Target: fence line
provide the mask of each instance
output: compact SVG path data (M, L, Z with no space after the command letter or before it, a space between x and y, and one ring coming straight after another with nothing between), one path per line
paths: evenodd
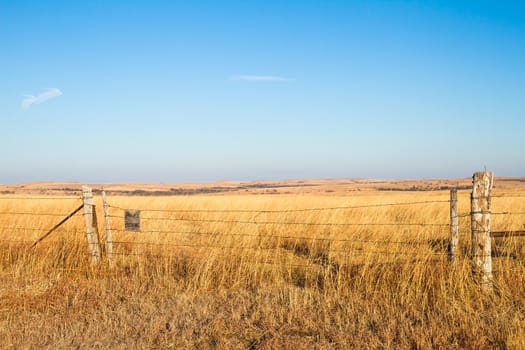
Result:
M421 259L427 256L447 257L446 240L445 235L432 239L425 239L420 236L432 233L445 233L439 229L451 227L451 223L427 222L418 222L412 218L412 222L402 222L408 218L399 218L399 222L340 222L309 221L298 221L290 220L292 215L283 215L282 220L257 220L259 215L316 212L343 211L336 216L343 215L345 210L350 210L451 203L450 199L444 200L433 200L324 207L316 207L292 209L161 209L152 208L132 209L109 204L104 200L105 210L106 228L118 233L131 232L130 230L109 227L109 217L123 220L125 215L115 215L109 211L128 211L135 210L150 214L140 218L148 225L155 227L154 223L158 222L160 227L169 225L161 225L161 222L181 222L188 226L192 223L213 223L259 225L307 226L296 230L298 234L269 234L233 232L204 232L198 230L199 225L193 225L197 230L139 229L140 234L154 233L180 235L207 236L211 239L207 243L191 242L158 242L119 240L109 240L119 249L109 254L125 256L154 256L150 254L132 252L122 252L122 249L135 246L184 247L195 249L257 250L294 252L294 258L311 260L318 258L316 249L321 249L323 254L339 253L349 255L369 255L413 256ZM416 235L412 240L398 240L357 238L359 234L352 232L337 232L339 236L356 236L356 239L329 237L333 232L344 231L336 229L323 229L321 236L307 236L307 227L353 227L377 227L377 231L383 235L388 234L379 227L398 227L400 232ZM261 240L272 239L293 241L284 243L290 246L282 246L283 242L273 247L271 241L265 246L263 242L258 245L243 246L242 243L229 245L230 241L213 243L213 239L225 237L252 237ZM468 212L451 214L449 219L470 218L474 215L515 216L525 215L523 210L513 211L508 210L492 211L487 207L478 212L472 209ZM56 197L28 196L24 197L10 196L4 197L0 196L0 200L31 200L40 201L67 200L71 201L83 198L70 196ZM64 217L67 213L17 211L7 211L3 210L0 215ZM27 227L23 226L0 226L0 230L23 231L45 231L47 227ZM91 211L86 213L93 231L97 229L95 205L90 201ZM351 246L350 243L375 245L379 249L390 244L396 246L388 250L368 249L358 246ZM489 198L525 198L525 195L502 193L488 196ZM466 255L472 259L487 258L489 254L478 252ZM25 244L33 241L0 239L0 242L5 242ZM470 196L471 200L485 200L487 196L477 194ZM88 242L88 247L93 249L100 244L97 239ZM80 233L85 231L77 229L60 228L67 232ZM222 217L218 214L254 214L229 217ZM477 228L470 228L474 234L488 231ZM410 251L419 246L428 246L428 250ZM331 243L345 243L333 248ZM197 214L217 214L211 217ZM511 235L506 234L492 237L506 237ZM86 253L99 258L100 254ZM109 241L106 241L106 248L109 252ZM314 246L319 242L327 245ZM302 252L304 243L309 244ZM433 229L418 229L426 226ZM298 215L291 219L301 219ZM300 246L295 246L293 240L302 242L294 242ZM274 229L267 227L268 232Z
M158 244L154 242L137 242L117 241L113 241L113 244L118 245L123 245L127 244L132 245L162 245L179 247L194 248L228 249L235 250L276 250L285 252L286 251L294 251L293 246L289 249L281 246L275 247L253 246L236 246L232 245L228 246L222 245L217 245L209 244L211 245L199 244L190 244L170 243ZM438 256L446 256L442 253L428 252L414 252L398 251L376 250L370 250L362 248L356 248L352 249L328 249L322 253L353 253L369 255L372 254L395 255L429 256L435 255ZM303 257L301 254L296 257ZM128 253L119 253L123 255ZM135 254L134 252L129 254ZM114 252L113 254L118 254Z
M35 228L15 227L0 227L0 231L28 231L41 232L49 229L49 227ZM81 233L85 231L77 229L69 228L62 228L59 230L68 232Z
M481 232L490 234L490 228L479 229L474 227L472 222L481 215L495 216L524 215L524 211L490 211L490 188L487 193L474 191L475 195L471 195L471 211L459 214L457 208L450 211L450 223L408 222L307 222L288 220L257 220L258 216L264 214L278 214L343 210L437 203L452 203L452 195L450 200L371 204L362 205L278 210L233 209L151 209L147 208L139 209L128 209L112 205L108 207L127 212L127 210L154 214L159 213L160 215L147 215L139 218L147 223L156 222L207 223L242 224L253 225L286 225L328 227L347 227L351 226L370 227L436 227L440 228L451 227L453 221L457 231L459 218L471 218L471 233L480 239ZM313 237L301 235L288 235L212 232L184 231L155 229L143 230L139 228L140 233L163 233L170 234L207 235L211 238L222 238L226 236L237 237L251 237L261 240L269 239L286 240L300 240L312 245L317 242L328 243L328 247L321 247L324 254L340 253L347 255L369 256L374 255L411 256L420 258L424 256L435 256L446 257L446 251L449 250L449 261L457 261L456 252L452 253L455 257L450 257L450 249L446 249L442 252L429 251L404 251L400 250L403 245L415 248L419 244L429 245L429 249L444 248L447 240L431 242L374 240L360 239L346 239L327 237ZM117 247L130 246L171 246L186 247L194 249L224 249L241 250L252 249L259 250L292 251L298 258L315 259L316 246L298 247L287 248L280 243L276 246L266 246L262 245L252 246L211 244L142 242L117 240L113 242ZM477 266L482 266L484 271L482 283L487 291L492 277L491 272L486 273L486 261L491 261L492 251L489 257L485 252L478 251L473 248L469 258L475 261ZM372 245L387 244L398 245L396 250L384 250L366 249L359 247L354 247L342 249L334 249L330 246L334 243L364 243ZM253 214L253 218L245 219L189 217L185 215L171 218L171 214ZM480 206L482 212L478 212L472 207L473 203L483 203L489 197L489 206ZM473 178L475 187L480 176L492 178L492 173L475 173ZM501 194L492 197L499 198L525 197L513 195ZM135 253L123 253L121 249L117 249L116 255L137 254ZM107 216L122 220L121 216L108 214ZM115 232L126 232L129 230L115 230ZM451 237L448 245L453 244Z
M330 265L325 266L321 264L316 263L304 264L300 264L281 262L276 262L254 261L249 261L249 263L262 264L282 266L296 267L313 268L326 267L330 267ZM177 258L177 256L173 255L152 254L148 253L114 253L114 255L127 256L138 256L151 257L171 259ZM342 265L344 264L339 264Z
M171 221L180 222L180 221L199 222L228 223L273 225L300 225L323 226L435 226L446 227L450 224L434 223L325 223L303 222L272 221L235 220L202 219L184 218L149 217L148 217L142 217L141 220ZM119 216L109 215L110 218L122 218Z
M525 215L525 212L493 212L490 214L495 215Z
M0 226L0 230L9 230L18 231L16 230L25 231L41 231L47 229L45 228L36 228L18 227L8 227Z
M0 194L0 200L78 200L82 198L80 197L72 197L74 196L68 197L56 197L52 196L44 197L9 197L1 196Z
M490 197L495 198L525 198L525 195L521 194L496 194L498 195L493 195Z
M405 244L409 245L416 244L428 244L428 242L408 241L365 240L357 239L341 239L322 237L294 236L289 236L265 234L234 233L214 232L179 231L163 230L142 230L141 233L150 233L190 235L224 236L232 236L251 237L260 238L295 239L327 241L340 242L374 243L393 244ZM125 229L112 229L113 231L120 232L127 232Z
M0 215L19 215L38 216L43 216L62 217L67 215L70 213L45 213L25 212L0 212Z
M0 239L0 242L13 243L18 243L31 245L35 243L35 241L33 240L18 240L4 239ZM41 242L40 245L51 244L58 243L62 243L65 241L63 240L48 240Z
M256 213L260 214L265 213L286 213L295 212L318 211L338 210L355 209L378 207L403 206L408 205L428 204L437 203L449 203L449 200L436 200L434 201L421 201L411 202L389 203L367 204L369 205L349 206L326 207L314 208L292 209L276 210L236 209L220 209L216 210L210 209L140 209L123 208L118 206L110 205L108 207L123 210L138 210L146 212L160 212L183 213L189 213L193 212L198 213Z
M275 262L276 261L242 260L251 264L258 264L271 265L283 267L308 268L314 268L318 269L320 268L332 270L335 267L340 270L350 267L357 267L383 265L395 265L399 264L416 263L422 261L444 261L441 259L426 259L424 260L420 259L405 260L399 261L375 262L371 263L348 263L347 261L329 262L319 261L319 259L312 259L308 260L308 264L300 264L281 261ZM178 258L174 255L166 255L146 253L115 253L115 255L126 256L131 256L150 257L170 259Z
M15 240L1 239L0 242L18 243L25 243L30 244L34 243L34 241L26 240Z
M293 221L258 221L254 219L259 215L264 214L297 213L303 212L326 211L401 206L440 203L449 203L449 200L435 200L433 201L421 201L390 203L382 203L361 205L328 207L275 210L233 209L150 209L146 208L140 209L130 209L108 204L108 208L124 211L138 211L148 213L177 214L194 213L219 213L223 214L236 213L243 213L256 214L253 220L236 220L192 218L182 217L176 218L157 216L140 217L145 221L194 222L213 223L269 225L328 226L370 226L377 227L381 226L448 227L449 224L423 222L419 223L340 223L299 222ZM292 235L267 235L243 233L230 233L210 232L163 230L140 230L141 233L155 233L201 235L206 235L212 237L228 236L237 237L250 237L264 239L302 240L308 242L325 242L334 243L338 242L351 243L386 244L405 245L413 247L422 244L429 244L429 242L405 241L387 241L355 239L341 239L325 237L312 237ZM282 246L249 246L184 243L168 243L113 240L114 247L131 246L155 246L184 247L192 249L218 249L241 250L294 251L296 247L288 249ZM322 254L341 253L345 254L372 255L379 254L397 256L403 255L414 256L440 256L444 254L432 252L409 252L403 251L373 250L353 247L352 249L326 249ZM151 256L150 254L131 252L126 253L118 249L112 255ZM312 258L311 253L315 254L315 248L312 252L309 247L308 256L296 255L297 258ZM107 213L107 217L122 220L122 216ZM115 232L127 232L127 229L111 229Z
M525 215L525 212L507 212L509 211L499 212L485 211L482 213L489 213L492 215ZM477 213L475 212L469 212L467 213L460 214L457 216L461 218L466 217L470 217L473 213Z

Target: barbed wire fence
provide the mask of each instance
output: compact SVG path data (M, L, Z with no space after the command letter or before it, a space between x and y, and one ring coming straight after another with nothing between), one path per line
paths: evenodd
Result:
M428 243L422 241L389 239L365 238L347 229L356 228L389 228L393 231L401 227L420 228L448 228L448 223L410 222L316 222L304 220L303 214L309 212L343 212L354 210L373 208L390 208L398 206L414 206L449 202L442 200L394 203L383 203L346 206L264 210L244 209L132 209L128 210L141 213L140 221L147 227L140 229L141 234L150 234L176 236L176 243L168 242L141 241L120 239L113 241L118 255L137 254L147 255L152 253L139 248L140 253L128 248L135 246L151 246L171 249L175 247L191 249L204 255L211 250L227 251L231 254L237 251L273 251L272 257L281 264L297 266L297 259L306 262L305 266L325 266L335 259L341 264L341 257L361 257L382 256L401 257L416 256L423 257L421 253L398 248L404 246L415 248ZM127 208L109 204L112 211L109 215L115 221L119 220L120 226L126 226L123 222ZM211 231L198 230L200 224L205 227L216 225L218 229ZM208 237L205 241L190 239L185 243L187 236L194 237ZM426 253L427 257L431 256L438 257L443 254L431 251ZM283 254L287 254L293 259L286 261L278 260ZM287 214L300 214L299 218L291 220ZM126 229L113 229L118 234L126 234ZM322 229L322 232L312 232L312 229ZM188 226L193 229L180 230ZM220 217L208 217L211 215L219 215ZM272 218L262 218L263 214ZM249 217L237 217L244 214Z
M83 196L0 196L0 244L16 244L34 246L56 232L79 236L85 234L92 263L100 262L104 253L111 264L117 258L172 258L184 251L191 251L192 256L199 256L205 259L212 251L223 254L264 257L254 262L262 264L311 267L328 266L332 262L353 264L364 259L373 263L438 260L455 262L460 252L469 259L480 260L476 263L482 270L488 259L504 257L516 259L519 254L506 254L499 251L477 251L475 245L480 243L477 233L489 232L488 238L507 238L525 235L525 226L512 228L504 225L504 230L490 232L490 216L505 218L525 216L523 205L516 212L506 209L491 211L490 199L525 199L523 194L510 193L471 195L471 210L465 213L452 210L453 199L381 203L368 203L360 205L276 209L257 209L149 208L130 208L112 203L103 192L105 238L101 240L98 230L97 212L90 189L83 187ZM446 211L450 210L449 222L428 222L414 219L410 216L387 220L388 215L377 215L378 220L325 220L322 214L329 218L360 210L405 208L412 213L430 208L446 217ZM469 223L471 230L471 250L458 251L457 232L467 233ZM139 213L139 229L127 227L127 219L130 214ZM35 209L25 211L16 205L8 204L29 201ZM49 211L58 201L65 203L61 207L76 210ZM487 202L479 208L472 206L475 201ZM84 226L79 213L83 209ZM265 252L259 256L253 252Z
M444 227L448 224L379 222L375 223L340 222L317 222L296 220L292 221L288 218L278 220L274 217L285 214L301 214L311 212L345 211L358 209L438 203L443 203L447 201L418 201L407 203L385 203L348 206L263 210L251 209L129 209L135 212L139 211L144 215L140 218L149 227L140 229L142 234L151 234L177 236L176 243L142 242L119 240L112 243L121 248L127 248L131 245L165 247L181 247L197 250L204 254L211 249L234 251L261 250L273 251L277 254L291 251L293 256L299 256L304 260L318 260L320 255L328 257L334 254L359 255L375 253L372 249L365 250L361 247L356 247L355 244L370 244L374 245L385 244L413 244L409 241L377 240L359 238L350 232L333 232L332 228L371 227L397 227L401 226L432 227ZM114 213L108 215L114 220L121 220L125 216L126 208L113 205L108 206ZM217 243L229 238L242 239L250 238L256 239L249 242L239 241L226 245ZM187 236L196 237L208 236L206 242L182 242ZM250 218L216 218L209 218L209 214L225 216L248 214ZM406 251L394 254L394 251L376 250L376 254L399 255L414 254ZM211 225L227 225L214 231L197 230L202 226L207 227ZM321 234L307 234L313 229L320 228L324 230ZM261 215L272 215L274 219L261 219ZM126 233L124 229L115 229L115 233ZM154 227L160 223L166 223L167 227ZM265 228L272 225L273 229L260 230L261 226ZM291 230L298 232L294 234L282 234ZM318 245L323 243L322 252ZM125 255L121 249L118 254ZM181 226L190 228L181 230ZM115 210L120 215L115 215ZM338 248L333 246L339 244Z

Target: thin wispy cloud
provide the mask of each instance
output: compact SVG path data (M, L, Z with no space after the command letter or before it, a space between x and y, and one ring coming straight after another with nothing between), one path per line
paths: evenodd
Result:
M62 95L62 93L60 89L56 88L48 88L39 94L35 96L33 95L25 95L25 96L21 103L23 109L27 110L28 109L34 104L39 104L44 102L50 99L58 97Z
M263 82L283 82L292 81L293 79L286 77L279 76L261 75L236 75L231 77L231 80L242 81Z

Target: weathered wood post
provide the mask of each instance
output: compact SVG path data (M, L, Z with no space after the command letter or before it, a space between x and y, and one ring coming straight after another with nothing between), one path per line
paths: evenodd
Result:
M458 198L457 189L452 189L450 192L450 227L449 248L448 252L450 264L451 263L455 266L457 259L457 251L459 239L459 228L458 205Z
M471 223L472 245L472 257L476 271L480 276L480 281L483 289L487 291L492 290L492 268L491 245L490 222L490 213L491 201L490 194L493 184L493 172L476 172L473 176L473 188L471 196Z
M87 186L82 186L84 209L84 215L86 227L86 237L88 245L88 252L91 256L91 263L96 264L100 262L101 255L100 251L100 247L98 235L98 230L96 224L96 220L92 190L92 189Z
M105 221L106 233L106 245L108 261L111 267L112 263L113 257L112 250L113 252L112 241L112 234L110 222L109 203L108 205L106 194L104 190L103 189L102 194L103 204Z

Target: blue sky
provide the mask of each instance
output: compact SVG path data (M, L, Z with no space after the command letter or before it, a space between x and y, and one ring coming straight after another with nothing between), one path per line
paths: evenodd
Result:
M301 178L420 178L467 177L484 166L500 175L525 176L525 6L519 2L487 1L46 1L0 0L0 165L0 183L46 180L100 182L139 181L161 182Z

